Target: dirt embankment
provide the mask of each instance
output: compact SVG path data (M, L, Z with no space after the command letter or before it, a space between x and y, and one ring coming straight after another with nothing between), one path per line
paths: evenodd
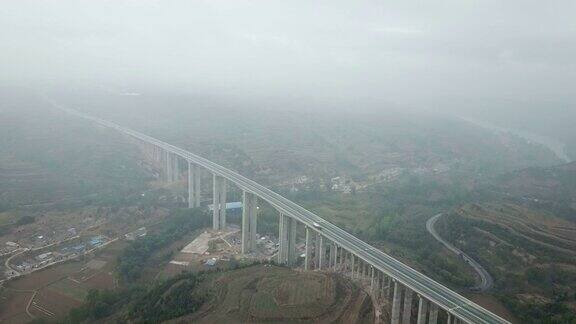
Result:
M268 322L342 323L373 323L373 307L369 296L351 283L337 276L322 273L310 272L304 273L281 267L266 265L260 265L237 270L213 274L202 285L201 289L212 292L213 298L208 302L196 313L171 321L173 323L179 323L192 321L202 323L240 323L261 321Z

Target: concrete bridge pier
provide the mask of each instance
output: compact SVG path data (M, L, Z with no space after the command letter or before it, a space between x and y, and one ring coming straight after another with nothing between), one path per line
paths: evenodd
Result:
M224 230L226 227L226 200L227 186L226 179L221 177L214 174L213 179L213 230Z
M296 248L297 220L296 220L281 213L280 212L279 221L279 241L278 264L285 264L291 266L295 265L296 259L297 261Z
M160 158L160 148L158 146L154 145L153 148L153 158L155 162L159 162Z
M172 176L173 174L172 182L176 182L179 181L180 177L180 168L179 163L180 159L178 155L174 154L172 154L172 171L173 169Z
M402 323L405 324L410 324L411 322L412 305L413 295L413 291L407 287L404 287L404 302L403 306Z
M257 197L253 194L244 190L243 195L242 225L242 243L241 250L242 254L246 254L253 251L256 247L257 235Z
M395 281L394 282L394 289L392 302L391 315L391 324L399 324L400 322L400 315L401 293L402 287L399 282Z
M333 270L334 258L334 242L330 241L327 245L327 250L328 256L327 261L327 269L329 270Z
M297 222L294 218L288 217L288 245L287 243L288 251L288 263L286 263L290 266L294 266L297 260L296 242L297 234Z
M171 184L170 183L174 182L174 164L173 159L174 161L174 157L173 153L169 152L166 153L167 157L166 161L167 173L167 183Z
M201 194L200 189L200 185L201 171L199 167L192 163L188 161L188 207L191 208L200 207Z
M343 248L341 248L341 262L340 260L341 269L342 273L346 274L348 273L349 263L348 251Z
M355 255L352 253L350 253L351 258L350 263L351 274L351 278L354 279L355 277Z
M429 324L437 324L438 314L438 308L436 304L430 303L430 312L429 316L428 321Z
M375 272L373 267L371 265L370 267L370 289L373 294L375 287Z
M320 239L320 233L316 232L314 247L314 259L315 269L318 269L319 267L320 255L320 243L319 245Z
M288 224L288 217L281 213L279 215L279 233L278 238L279 244L278 255L278 264L287 264L287 244L288 236L287 238L288 230L287 232Z
M318 259L317 270L323 270L326 256L326 248L323 236L318 234L317 238L318 254Z
M390 286L391 278L384 274L383 273L382 284L382 288L380 292L381 297L380 295L381 300L389 300L390 292Z
M339 269L341 272L345 272L346 262L346 255L347 251L342 247L340 247L340 256Z
M307 225L305 228L305 255L304 266L304 270L308 271L310 267L312 248L312 235L311 230Z
M165 172L165 180L167 183L171 183L172 181L173 176L172 165L172 155L170 152L166 151L164 153L164 160L165 168L164 166Z
M417 324L426 324L428 305L429 302L423 296L419 296L418 309L418 311Z

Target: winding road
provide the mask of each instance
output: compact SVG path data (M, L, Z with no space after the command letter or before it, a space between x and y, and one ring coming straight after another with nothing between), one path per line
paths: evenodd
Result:
M473 268L478 275L481 280L479 284L471 288L471 289L475 291L479 291L483 292L489 290L493 285L493 279L489 273L476 261L462 251L443 239L435 230L434 225L443 214L440 213L432 217L427 221L426 226L427 231L438 241L451 251L462 258L466 262Z

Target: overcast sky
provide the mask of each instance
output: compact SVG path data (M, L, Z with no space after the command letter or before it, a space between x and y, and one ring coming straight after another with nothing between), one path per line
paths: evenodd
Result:
M436 0L426 1L392 0L383 1L343 0L167 0L157 1L135 0L52 1L3 0L0 9L0 83L35 87L54 86L95 87L141 91L145 89L176 89L200 93L228 93L261 96L296 96L326 98L366 98L434 109L445 106L477 106L478 102L533 101L553 101L574 107L576 78L576 0L534 0Z

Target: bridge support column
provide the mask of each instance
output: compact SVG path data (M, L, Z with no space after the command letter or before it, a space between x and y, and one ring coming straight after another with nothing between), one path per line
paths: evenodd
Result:
M322 270L324 266L326 255L326 251L325 246L324 239L322 235L320 235L316 238L318 239L317 243L319 248L319 253L317 269L320 270Z
M391 318L391 324L399 324L400 322L400 312L401 294L401 290L402 286L396 281L394 283L394 290L392 303Z
M351 278L354 279L355 277L355 255L352 253L350 253L351 257L351 262L350 260L351 264L350 268L351 270Z
M153 154L154 162L158 162L159 160L159 149L158 147L154 145L153 148Z
M201 196L200 189L200 168L190 162L188 164L188 207L191 208L200 207L200 200Z
M374 267L370 266L370 274L371 278L370 287L372 293L374 292L375 286Z
M419 295L418 315L417 320L417 324L426 324L427 310L428 306L428 302L424 297L420 296Z
M380 271L376 269L374 269L375 274L375 278L374 283L373 293L376 299L379 299L381 290L381 280L382 280Z
M311 229L307 226L306 225L305 232L306 237L305 240L305 255L304 268L306 271L309 270L310 265L312 248L311 243L312 245L312 239L311 234L312 236Z
M334 258L335 246L334 242L330 242L332 243L328 245L329 252L328 250L328 264L327 269L332 270L333 270L334 262Z
M315 245L314 243L315 250L314 254L315 264L315 269L319 269L320 255L320 243L319 245L320 239L320 233L316 232Z
M404 300L404 305L402 319L403 324L410 324L410 323L412 308L413 291L407 287L405 287Z
M381 287L379 291L380 293L380 299L382 300L386 300L389 292L388 281L388 277L384 274L382 274L382 278Z
M436 304L431 303L430 308L430 312L428 322L430 324L437 324L438 312L438 308Z
M180 160L178 155L174 154L172 154L172 165L173 175L172 182L176 182L179 181L180 176L180 172L179 161Z
M256 247L257 232L257 198L254 194L244 191L243 194L243 200L242 223L242 253L246 254L253 251Z
M287 216L280 212L279 217L279 229L278 242L279 246L278 253L278 264L286 264L287 260L286 251L287 253L287 235L288 221Z
M213 230L224 230L226 227L226 196L227 188L226 179L215 175L213 177Z
M296 246L297 226L297 222L294 218L290 217L288 219L288 225L289 223L288 230L288 265L290 266L294 266L296 262L297 258L296 251Z
M388 292L387 299L391 299L393 298L394 288L395 280L390 277L388 281Z
M378 270L377 271L377 279L376 290L375 294L377 299L380 300L382 299L382 293L384 290L384 274Z
M165 168L166 172L165 173L166 177L166 181L167 183L171 183L173 178L173 170L172 155L170 152L166 151L165 152Z

